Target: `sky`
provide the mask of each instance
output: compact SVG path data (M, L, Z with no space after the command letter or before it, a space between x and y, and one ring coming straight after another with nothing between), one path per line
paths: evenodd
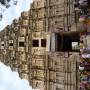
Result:
M32 90L32 88L33 87L29 86L29 82L27 80L23 79L20 78L18 72L14 72L9 68L11 67L7 66L0 62L0 90Z
M30 8L30 3L34 0L18 0L18 1L17 5L13 5L13 0L11 0L10 3L11 6L7 9L5 7L0 4L0 8L1 7L4 9L0 9L0 12L4 11L3 14L3 18L1 22L0 20L0 31L4 29L6 26L11 24L14 19L20 17L21 13L21 12L26 11L28 11Z

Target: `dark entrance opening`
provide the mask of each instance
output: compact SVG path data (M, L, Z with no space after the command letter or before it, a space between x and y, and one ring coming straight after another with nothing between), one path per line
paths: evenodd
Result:
M80 37L79 33L75 32L73 33L69 33L63 34L62 39L63 37L62 45L63 43L61 51L69 51L73 52L74 51L78 52L79 51L79 47Z
M50 51L53 52L51 51L55 52L53 51L58 52L66 52L64 51L69 52L79 52L80 51L79 47L80 37L80 33L78 32L65 32L63 33L55 33L51 34L50 43Z

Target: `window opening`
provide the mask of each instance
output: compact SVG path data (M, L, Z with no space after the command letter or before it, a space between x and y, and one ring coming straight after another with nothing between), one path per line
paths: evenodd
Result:
M39 40L33 40L33 41L32 44L33 42L33 47L39 47Z
M41 39L41 47L46 47L46 39Z
M10 43L9 46L13 46L13 43Z
M19 46L22 47L24 47L24 42L19 42Z

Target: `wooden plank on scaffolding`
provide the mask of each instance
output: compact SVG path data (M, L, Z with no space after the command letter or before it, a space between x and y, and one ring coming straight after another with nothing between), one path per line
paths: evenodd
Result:
M46 51L50 51L50 35L47 35L47 42L46 47Z

